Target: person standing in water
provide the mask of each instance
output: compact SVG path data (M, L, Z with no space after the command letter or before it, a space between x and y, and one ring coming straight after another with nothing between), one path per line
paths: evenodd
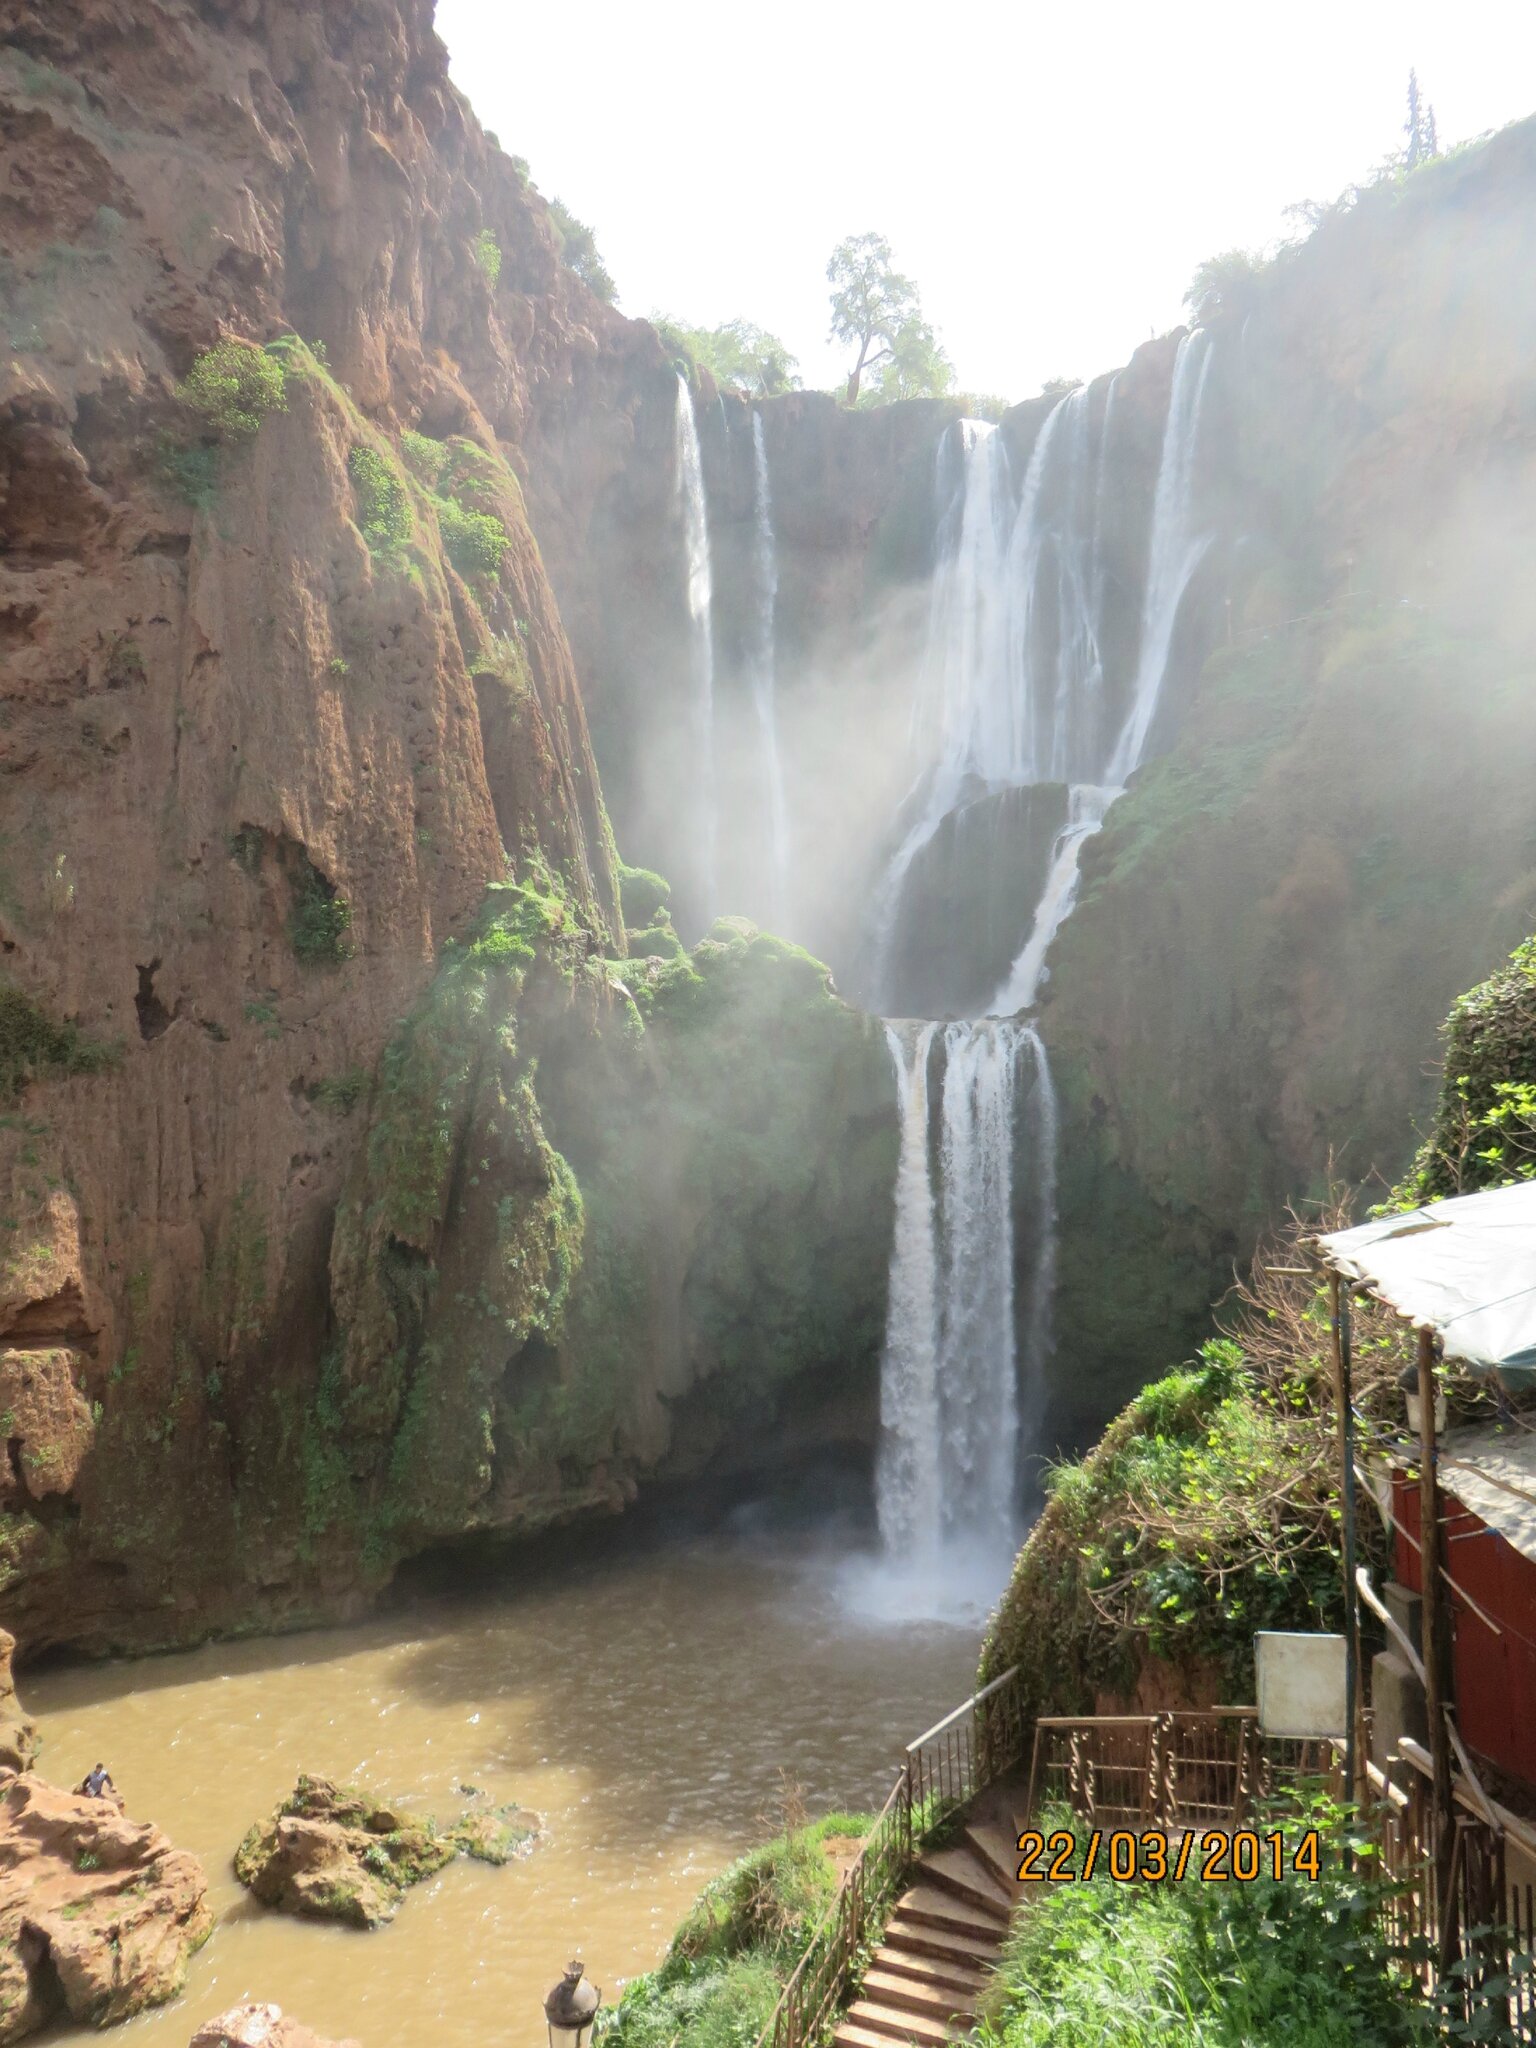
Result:
M105 1797L108 1791L115 1793L116 1789L110 1775L106 1770L104 1764L98 1761L86 1777L80 1789L84 1796L99 1799Z

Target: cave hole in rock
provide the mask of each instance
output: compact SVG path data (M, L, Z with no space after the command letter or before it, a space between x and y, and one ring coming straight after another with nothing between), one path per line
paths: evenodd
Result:
M147 965L137 965L137 988L135 1002L141 1038L147 1043L161 1036L173 1020L173 1014L159 997L154 989L154 977L162 962L157 956Z

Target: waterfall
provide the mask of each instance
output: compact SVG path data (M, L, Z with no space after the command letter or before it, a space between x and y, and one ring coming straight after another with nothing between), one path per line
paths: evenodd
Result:
M880 1526L888 1556L927 1571L953 1547L1011 1555L1022 1501L1020 1454L1041 1420L1056 1271L1057 1103L1045 1046L1028 1014L1037 1001L1051 945L1076 903L1081 852L1145 756L1185 596L1210 539L1194 517L1195 458L1211 353L1207 336L1197 330L1179 342L1150 514L1145 588L1133 672L1114 696L1105 664L1107 450L1117 387L1112 380L1096 430L1086 390L1064 396L1043 421L1015 497L1003 437L981 423L965 421L939 448L937 554L927 642L911 730L919 766L872 909L872 984L882 998L891 986L903 903L916 865L956 808L1003 791L1065 785L1065 818L1050 848L1017 953L982 1015L960 1021L887 1024L901 1102L902 1134L881 1401L883 1440L876 1473Z
M1021 1046L1034 1032L1012 1019L988 1019L977 1024L887 1023L887 1034L898 1079L901 1125L888 1338L881 1404L882 1437L876 1485L882 1537L887 1549L922 1570L936 1568L947 1545L1010 1556L1014 1540L1018 1370L1012 1216L1014 1102ZM936 1119L928 1079L936 1040L943 1036Z
M777 728L776 699L775 621L778 586L778 570L768 461L761 412L754 409L752 416L753 475L753 544L752 559L755 605L752 657L752 693L761 739L772 878L772 904L775 923L782 926L787 888L788 858L787 809Z
M685 593L690 632L692 758L691 769L696 788L698 877L706 925L714 912L717 814L714 720L714 664L711 565L707 510L700 444L691 396L684 376L678 373L675 420L676 485L684 543Z

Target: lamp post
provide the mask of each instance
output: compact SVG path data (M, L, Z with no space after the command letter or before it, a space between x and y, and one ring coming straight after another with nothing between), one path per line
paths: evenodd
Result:
M601 1991L585 1979L583 1962L574 1960L567 1964L564 1976L549 1992L544 2002L550 2048L590 2048L595 2018L601 2002Z

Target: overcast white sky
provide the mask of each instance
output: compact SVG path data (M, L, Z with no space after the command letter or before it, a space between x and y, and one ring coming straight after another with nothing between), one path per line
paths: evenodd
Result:
M856 6L576 0L510 8L503 0L439 0L437 19L458 83L507 150L527 157L537 186L592 224L627 313L665 312L696 326L744 316L776 332L798 357L807 384L830 385L847 366L826 340L826 258L838 239L873 227L887 235L968 389L1024 398L1052 375L1094 376L1179 319L1183 289L1201 258L1234 245L1261 247L1283 234L1288 203L1333 196L1399 144L1408 66L1415 65L1446 144L1536 110L1536 6L1477 0L1299 0L1261 7L1252 0L1103 0L1098 4Z

